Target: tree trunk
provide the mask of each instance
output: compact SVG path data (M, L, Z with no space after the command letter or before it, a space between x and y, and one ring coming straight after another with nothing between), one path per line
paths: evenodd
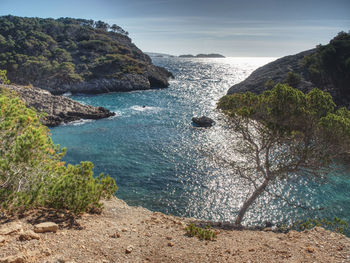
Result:
M236 218L235 223L237 226L241 226L241 223L245 214L248 209L260 195L264 192L266 187L267 187L270 180L269 179L265 179L265 181L257 188L255 190L249 198L245 201Z

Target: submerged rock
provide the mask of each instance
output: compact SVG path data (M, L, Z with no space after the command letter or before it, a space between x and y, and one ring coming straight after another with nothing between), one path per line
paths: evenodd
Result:
M214 120L208 117L204 116L200 117L194 117L192 118L192 122L196 124L197 126L202 127L209 127L214 126L212 125L216 122Z
M43 124L50 127L59 125L62 123L66 123L83 119L98 119L110 117L116 114L103 107L95 107L82 104L64 96L59 96L53 95L48 91L33 87L28 86L6 85L0 85L0 89L2 87L14 92L25 102L28 107L33 107L39 112L43 112L48 115L41 119Z

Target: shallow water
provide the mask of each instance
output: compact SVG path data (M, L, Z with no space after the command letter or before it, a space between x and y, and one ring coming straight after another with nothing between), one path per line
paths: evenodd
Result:
M275 59L269 58L184 59L174 58L154 58L154 62L169 69L176 76L168 89L122 93L115 93L92 96L83 95L70 97L86 104L105 107L117 113L116 117L95 121L87 121L77 122L52 129L52 137L54 142L69 149L65 160L72 163L88 160L94 163L96 173L104 172L116 178L119 189L116 195L131 205L140 205L155 211L218 221L232 221L249 188L239 179L221 159L234 156L230 144L235 137L220 119L220 113L215 110L218 99L226 93L229 87L247 77L255 68ZM322 207L323 210L308 210L292 208L268 195L263 196L247 213L245 223L250 224L267 221L278 222L289 222L294 219L312 216L331 217L336 215L350 222L350 194L349 171L340 176L331 178L330 183L321 184L300 180L275 186L275 190L282 193L295 203L316 207ZM215 119L217 123L214 127L207 129L192 127L191 117L205 115Z

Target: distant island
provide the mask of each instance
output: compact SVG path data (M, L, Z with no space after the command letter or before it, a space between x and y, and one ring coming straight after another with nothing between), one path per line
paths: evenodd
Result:
M198 54L195 56L190 54L182 55L178 56L181 58L224 58L226 57L220 54L210 53L212 54Z
M176 57L173 55L163 53L149 52L143 52L146 54L150 57L152 58L153 57L160 57L167 58Z

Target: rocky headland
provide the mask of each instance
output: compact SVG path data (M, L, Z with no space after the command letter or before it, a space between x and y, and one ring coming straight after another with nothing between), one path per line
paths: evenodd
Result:
M288 72L293 72L298 74L301 76L301 80L297 88L304 92L308 92L313 88L315 88L315 86L309 79L306 74L306 70L302 67L301 62L306 55L312 54L315 52L315 48L311 50L306 51L293 55L287 56L280 58L261 67L252 72L250 76L243 81L233 86L228 90L228 94L237 93L241 93L249 91L255 93L260 93L271 88L265 85L268 80L271 80L275 83L281 83L285 82Z
M142 90L157 88L164 88L169 85L168 79L174 76L166 69L154 65L150 57L139 49L128 36L128 32L116 25L110 25L102 21L68 18L50 19L18 17L9 15L0 17L0 24L9 25L0 28L0 68L7 70L7 76L11 83L22 85L31 84L36 87L47 90L56 95L63 94L67 92L76 93L89 93L93 94L111 92Z
M83 119L98 119L110 117L116 114L102 107L96 107L85 105L64 96L53 95L48 91L29 86L9 85L0 85L0 87L13 92L23 100L28 107L32 107L38 111L46 113L46 117L42 118L42 123L47 126L51 127L66 123Z
M341 32L326 45L319 45L314 49L309 50L293 55L283 57L265 65L257 69L245 80L233 86L228 90L228 94L250 91L254 93L261 93L272 88L276 83L287 83L291 86L304 92L308 92L314 88L318 88L331 94L335 103L339 106L344 106L350 109L350 92L348 88L350 84L350 33Z

